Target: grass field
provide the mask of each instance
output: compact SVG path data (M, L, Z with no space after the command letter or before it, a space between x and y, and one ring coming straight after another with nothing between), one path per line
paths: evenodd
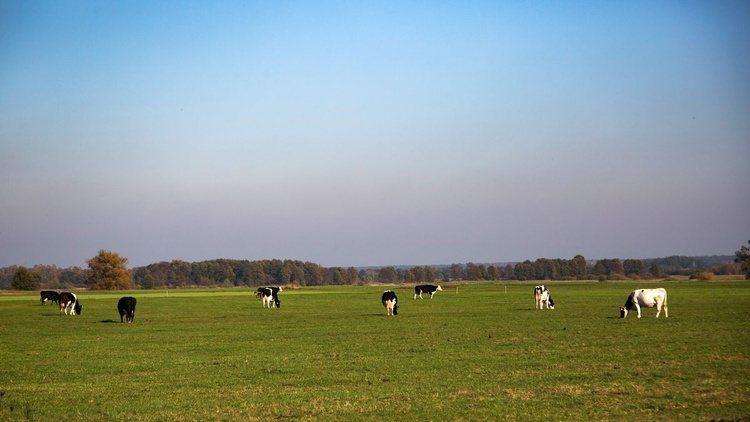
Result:
M655 310L645 309L643 318L620 319L618 311L631 289L658 286L654 282L618 283L547 283L556 302L556 310L534 311L533 283L448 285L432 299L412 300L412 288L395 286L401 304L398 317L387 317L379 299L384 287L324 287L282 291L280 309L263 309L251 289L109 292L80 292L82 316L61 316L55 306L39 304L38 295L0 295L0 420L388 420L692 420L750 418L750 282L659 282L669 293L669 318L654 318ZM126 294L139 298L134 324L121 324L116 309L117 299Z

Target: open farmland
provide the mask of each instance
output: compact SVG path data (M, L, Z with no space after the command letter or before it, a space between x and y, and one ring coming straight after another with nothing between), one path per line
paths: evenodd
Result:
M394 286L401 304L398 317L386 317L379 296L386 287L375 286L306 288L281 292L281 309L263 309L251 289L107 292L80 292L81 316L60 316L56 306L39 305L39 295L0 295L0 420L266 420L270 419L335 420L497 420L501 419L608 420L649 419L682 420L750 418L750 284L743 282L548 283L557 309L534 311L532 283L447 285L431 299L412 300L413 288ZM655 309L643 309L643 318L619 319L619 308L632 288L659 286L668 288L669 318L654 318ZM121 324L116 309L117 299L127 294L139 298L134 324Z

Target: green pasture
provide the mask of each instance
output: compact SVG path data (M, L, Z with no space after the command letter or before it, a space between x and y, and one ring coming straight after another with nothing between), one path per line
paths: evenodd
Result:
M281 309L264 309L251 289L186 290L77 293L84 310L80 316L61 316L56 306L40 305L38 294L0 294L0 420L381 420L729 420L750 417L750 282L547 283L556 302L556 310L534 310L533 283L447 285L431 299L412 299L412 287L394 286L400 301L399 316L387 317L380 302L381 286L303 288L281 292ZM654 309L644 309L642 318L619 319L619 307L633 288L659 286L668 289L669 318L654 318ZM115 304L125 294L139 299L134 324L121 323Z

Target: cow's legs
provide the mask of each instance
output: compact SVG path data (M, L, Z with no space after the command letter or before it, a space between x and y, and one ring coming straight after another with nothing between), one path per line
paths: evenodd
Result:
M641 318L641 309L637 301L637 300L633 301L637 311L637 318Z
M656 301L657 314L656 312L656 318L659 318L660 314L662 310L663 305L663 301L660 301L658 298ZM666 311L665 314L666 316Z

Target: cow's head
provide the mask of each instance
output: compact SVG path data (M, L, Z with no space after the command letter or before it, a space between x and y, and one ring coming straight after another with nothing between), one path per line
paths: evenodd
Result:
M554 309L554 301L550 295L548 298L548 306L550 309Z
M74 307L74 308L76 315L80 315L82 310L82 306L77 300Z
M628 309L624 306L622 307L620 307L620 316L621 318L625 318L626 317L628 313Z
M280 308L280 301L278 297L274 297L274 303L276 308Z
M398 315L398 304L396 300L394 298L393 311L393 315Z
M438 291L443 291L440 285L438 285L436 289Z

